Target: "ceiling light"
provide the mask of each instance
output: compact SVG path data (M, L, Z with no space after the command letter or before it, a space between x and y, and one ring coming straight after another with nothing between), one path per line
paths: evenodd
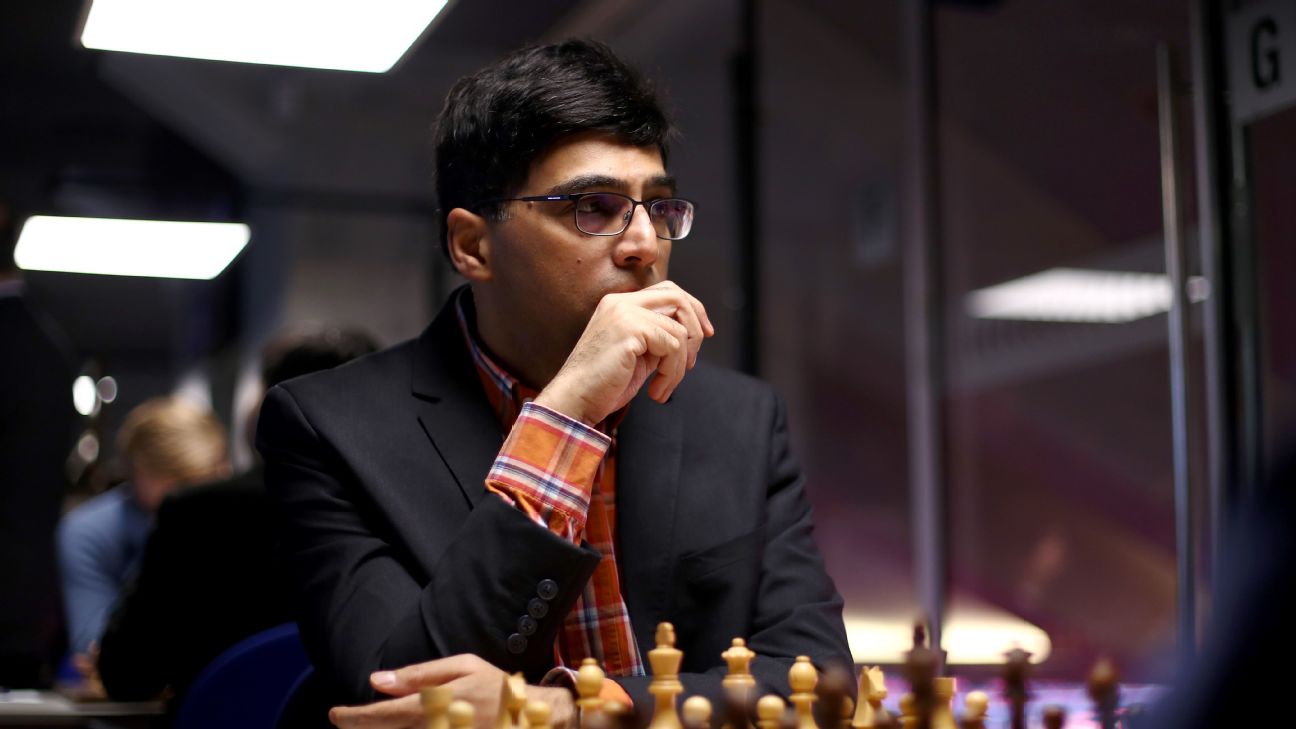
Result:
M14 255L17 265L26 270L189 279L211 279L220 274L246 245L250 236L248 225L238 223L178 222L149 220L32 216L23 226Z
M444 7L448 0L371 0L361 3L336 0L92 0L80 40L85 47L102 50L238 62L380 73L389 71L423 33Z
M1165 275L1159 274L1063 268L1054 268L1019 279L975 291L968 295L967 308L970 315L977 318L1068 322L1124 323L1168 311L1171 303L1171 287Z

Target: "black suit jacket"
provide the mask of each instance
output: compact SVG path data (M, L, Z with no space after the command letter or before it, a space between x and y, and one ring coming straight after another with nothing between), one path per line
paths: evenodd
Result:
M67 347L60 335L18 296L0 295L0 518L0 686L27 687L48 685L62 625L54 535L66 489L64 465L73 436L76 414L70 397L73 374Z
M268 393L257 430L270 493L280 511L284 555L296 593L296 611L308 651L345 701L372 700L369 672L468 651L535 681L553 665L553 639L600 557L595 549L561 539L485 491L484 480L504 437L463 342L452 307L448 305L420 338L334 369L287 382ZM676 626L687 692L718 697L723 651L734 637L743 636L759 656L752 669L765 689L787 693L786 669L797 654L808 654L821 664L851 665L841 617L842 603L814 543L801 472L790 452L783 406L768 386L747 377L702 365L692 371L667 405L637 397L619 429L616 528L622 588L639 646L647 657L658 621L671 620ZM558 583L547 613L520 653L509 651L509 639L545 579ZM618 679L639 706L649 705L648 677Z
M262 471L259 467L228 481L179 489L164 499L147 542L138 575L119 600L101 639L99 672L108 695L117 700L145 700L171 686L180 697L206 665L240 640L291 619L282 583L272 565L273 533L271 510L265 491Z

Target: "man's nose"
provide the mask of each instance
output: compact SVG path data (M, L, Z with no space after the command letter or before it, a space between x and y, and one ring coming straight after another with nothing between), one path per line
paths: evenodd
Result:
M659 242L646 207L641 205L636 205L632 212L632 216L626 229L618 238L614 254L618 266L649 266L656 262L659 252Z

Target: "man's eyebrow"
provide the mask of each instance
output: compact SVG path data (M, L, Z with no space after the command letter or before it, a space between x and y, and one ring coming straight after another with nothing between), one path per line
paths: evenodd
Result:
M550 188L545 195L562 195L579 193L599 189L619 191L623 193L629 191L629 185L625 180L604 175L595 174L578 176L562 182ZM645 185L645 189L666 188L673 195L676 189L676 177L669 175L658 175L649 179Z
M550 188L545 194L550 195L559 195L579 193L599 188L612 189L623 192L628 189L628 184L623 180L604 175L582 175L562 182Z

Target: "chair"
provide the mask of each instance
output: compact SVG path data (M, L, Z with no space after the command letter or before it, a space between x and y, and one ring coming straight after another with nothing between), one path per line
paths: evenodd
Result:
M182 700L173 725L175 729L273 729L285 700L311 670L296 624L288 623L267 630L245 639L222 653L199 674Z

